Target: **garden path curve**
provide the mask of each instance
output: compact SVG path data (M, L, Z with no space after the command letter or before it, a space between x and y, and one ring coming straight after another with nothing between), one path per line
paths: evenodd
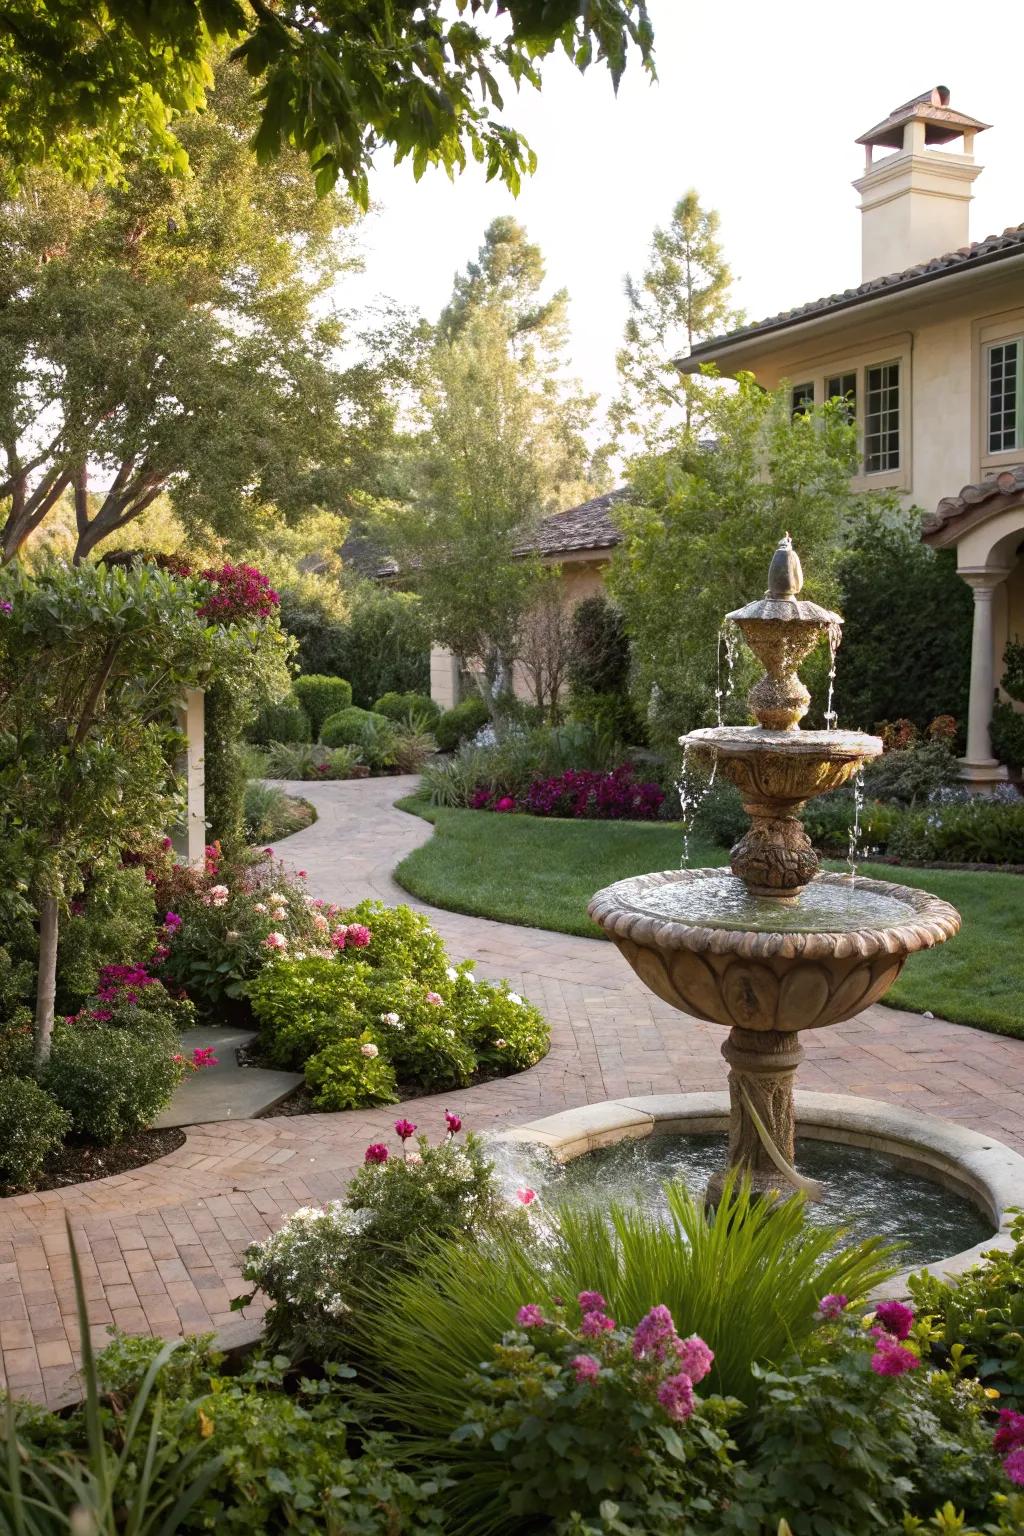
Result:
M290 865L307 870L310 892L346 905L370 895L388 902L405 901L429 911L456 958L474 958L484 976L507 979L545 1011L553 1028L549 1056L527 1073L458 1093L376 1110L210 1123L189 1129L185 1145L160 1161L121 1176L61 1190L0 1200L0 1347L6 1384L22 1395L58 1402L70 1393L77 1329L65 1220L69 1216L80 1254L94 1336L102 1344L111 1321L128 1331L172 1335L223 1327L232 1320L228 1302L241 1290L239 1255L297 1206L338 1196L368 1141L387 1138L399 1111L430 1130L448 1105L462 1113L468 1129L507 1126L589 1102L630 1095L722 1087L721 1029L678 1014L646 990L610 944L428 909L399 890L390 875L401 856L431 836L430 824L393 808L394 799L416 787L411 777L294 786L316 805L320 819L281 847ZM844 1025L804 1034L803 1088L866 1095L938 1114L996 1136L1024 1153L1024 1043L875 1005Z

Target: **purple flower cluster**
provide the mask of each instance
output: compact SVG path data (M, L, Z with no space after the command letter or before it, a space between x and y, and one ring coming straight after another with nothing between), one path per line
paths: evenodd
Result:
M242 564L236 566L228 562L219 569L209 569L202 572L203 580L214 588L199 606L197 612L202 617L220 623L243 622L269 617L279 605L279 595L271 586L266 576L254 567Z
M1024 1486L1024 1414L1007 1409L1002 1409L999 1415L999 1426L994 1436L993 1447L996 1452L1003 1457L1002 1468L1008 1479L1019 1486Z
M610 819L647 820L656 819L665 795L657 784L637 781L633 764L626 762L608 774L586 770L569 770L558 776L534 781L527 793L524 809L535 815L582 819Z
M899 1376L918 1368L921 1362L918 1354L903 1343L910 1335L914 1320L914 1311L898 1301L882 1302L875 1310L876 1325L871 1331L875 1344L875 1349L870 1361L870 1369L881 1376Z
M101 1002L121 1002L134 1005L140 1001L140 989L154 984L156 979L149 974L145 965L138 963L133 965L111 964L101 967L96 995Z

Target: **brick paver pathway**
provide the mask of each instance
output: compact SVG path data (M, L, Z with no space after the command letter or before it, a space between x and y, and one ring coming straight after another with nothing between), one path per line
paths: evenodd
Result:
M338 1196L368 1141L388 1137L397 1108L214 1123L192 1128L179 1151L131 1173L64 1190L0 1200L0 1346L7 1383L21 1394L56 1402L68 1392L77 1328L64 1219L70 1216L85 1275L91 1322L101 1344L111 1321L128 1331L171 1335L220 1327L230 1320L229 1301L241 1288L238 1258L248 1243L267 1234L291 1208ZM646 990L610 944L431 910L455 957L474 957L482 975L509 980L544 1009L552 1025L551 1053L530 1072L459 1093L407 1102L401 1110L425 1128L438 1123L446 1103L462 1111L468 1127L485 1129L612 1097L722 1087L721 1029L676 1013ZM1024 1043L877 1006L845 1024L805 1034L801 1086L885 1099L953 1118L1024 1150ZM281 847L293 866L308 870L310 893L348 904L370 894L389 902L408 899L389 874L402 855L431 835L430 825L394 809L392 801L416 782L386 779L296 786L318 806L319 821Z

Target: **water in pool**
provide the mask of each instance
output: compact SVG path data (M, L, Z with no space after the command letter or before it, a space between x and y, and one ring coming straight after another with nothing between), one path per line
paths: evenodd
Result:
M908 1171L884 1153L806 1138L797 1142L799 1171L823 1182L824 1199L806 1204L807 1219L815 1225L845 1223L854 1238L877 1236L900 1245L899 1263L906 1267L927 1263L983 1242L995 1234L990 1220L972 1202L915 1172ZM669 1179L682 1179L693 1194L701 1195L710 1177L725 1161L726 1139L719 1135L681 1137L666 1135L639 1141L626 1141L577 1159L548 1173L542 1193L550 1205L568 1201L606 1207L614 1201L627 1205L639 1203L654 1211L666 1211L662 1185Z

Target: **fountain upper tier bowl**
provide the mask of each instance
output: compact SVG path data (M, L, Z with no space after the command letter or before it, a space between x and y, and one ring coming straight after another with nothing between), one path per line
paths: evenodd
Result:
M857 772L864 762L880 755L884 745L879 737L852 731L769 730L759 726L720 726L694 730L680 740L690 756L718 766L746 797L777 807L776 814L785 814L788 807L798 807L809 799L840 787Z
M588 907L591 917L603 928L644 983L664 1001L686 1013L723 1025L747 1030L788 1032L842 1022L880 998L898 977L909 955L955 936L961 917L950 904L915 888L827 873L816 876L793 907L750 892L739 879L720 868L659 872L620 881L596 893Z

